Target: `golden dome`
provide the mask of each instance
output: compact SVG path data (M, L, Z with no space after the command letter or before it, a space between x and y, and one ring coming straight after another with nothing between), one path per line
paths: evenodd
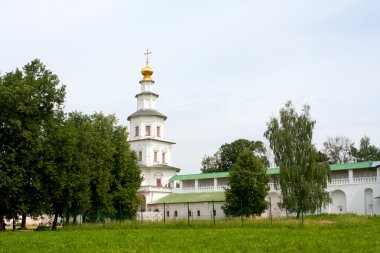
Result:
M154 81L151 78L151 77L153 73L153 69L148 65L145 66L145 67L141 69L141 72L144 77L143 78L141 81Z

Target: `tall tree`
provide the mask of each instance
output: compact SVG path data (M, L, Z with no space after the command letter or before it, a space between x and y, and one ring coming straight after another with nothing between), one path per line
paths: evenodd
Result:
M267 203L265 198L269 189L268 184L269 179L266 173L266 169L260 158L254 155L251 150L245 148L239 155L235 164L230 172L229 179L229 184L230 188L225 191L226 198L226 202L223 208L224 211L227 216L241 216L261 215L267 207Z
M101 220L106 215L113 213L114 211L112 204L112 197L110 194L111 172L113 165L113 156L115 152L115 148L112 142L112 137L114 129L114 125L116 124L116 117L112 115L106 116L101 113L96 113L90 116L91 120L91 142L88 147L88 153L90 160L90 185L91 207L91 211L87 215L90 220Z
M212 156L205 156L202 161L202 166L201 171L205 173L213 172L217 172L230 171L235 164L239 155L244 149L248 149L256 155L260 157L260 158L266 166L269 166L269 162L266 156L266 150L263 143L260 141L251 141L244 139L238 139L231 143L227 143L221 146L217 152Z
M52 229L56 229L58 216L63 215L64 211L73 213L74 222L78 212L82 213L90 209L90 190L89 186L90 182L89 159L87 154L88 146L87 144L91 137L87 133L88 127L91 123L88 116L77 113L71 113L67 119L61 115L57 115L55 119L49 122L51 124L46 128L45 135L43 167L41 172L45 196L47 203L46 212L54 214Z
M96 113L90 116L75 112L69 114L68 118L57 117L51 126L46 130L45 157L43 175L43 184L47 190L46 198L49 204L48 212L54 214L52 229L56 229L57 217L65 212L68 217L72 216L74 223L78 214L84 214L90 221L101 220L105 217L111 217L129 219L135 217L138 205L137 191L142 180L135 155L128 145L126 127L116 126L116 118L112 115L106 116L100 113Z
M289 213L296 213L298 217L306 212L314 212L319 210L329 202L329 196L325 189L330 178L330 171L327 164L317 163L317 152L312 142L313 130L315 123L310 117L310 107L305 105L301 114L297 114L290 100L280 111L279 119L273 117L267 124L267 129L263 135L269 140L270 146L274 153L275 162L280 168L279 182L282 194L282 205Z
M58 216L62 213L63 209L69 205L69 199L68 192L70 191L69 184L70 177L69 173L70 169L73 165L73 156L76 151L75 147L76 141L75 131L66 126L63 117L57 117L49 122L49 127L47 127L44 134L45 138L43 156L43 163L41 172L40 172L44 189L43 193L46 203L45 212L49 214L54 214L52 229L56 229Z
M376 145L371 145L370 141L370 137L365 136L361 138L360 143L359 150L354 147L351 148L351 154L356 158L358 162L371 161L379 161L380 159L380 148L375 146Z
M0 178L2 182L0 194L0 207L0 215L1 219L11 203L13 212L15 212L23 214L22 226L25 227L25 220L26 214L31 214L41 212L39 193L40 187L38 175L35 170L39 165L38 154L42 148L41 136L44 130L44 123L54 117L54 111L60 110L64 100L65 92L65 87L60 85L58 77L50 71L38 60L33 60L32 62L24 66L22 70L16 69L16 71L8 73L0 78L0 141L1 145L0 156Z
M354 149L354 144L349 138L342 136L337 136L333 138L328 136L327 140L323 144L324 147L323 152L328 158L330 164L342 163L355 162L356 160L352 153L353 147Z
M90 116L75 112L65 116L62 110L65 93L65 86L59 84L58 77L50 71L38 60L34 60L22 69L0 76L0 230L4 229L5 225L3 217L11 218L22 213L24 227L26 216L43 213L54 214L53 229L57 226L57 217L65 213L71 213L74 220L78 213L93 214L88 216L98 219L101 212L109 217L116 212L122 213L124 218L131 218L135 216L138 204L137 191L142 180L135 155L131 150L127 141L127 132L125 127L115 125L117 121L114 115L106 116L98 112Z
M66 196L69 200L63 211L69 219L71 214L74 223L76 223L78 215L87 211L91 208L90 195L90 162L89 147L91 144L91 132L92 124L90 116L76 112L70 112L66 120L65 125L68 131L75 131L75 151L72 158L72 165L69 171L68 191L66 191Z
M137 195L137 191L139 188L142 181L141 171L137 164L137 158L135 152L130 149L130 145L127 141L127 132L126 127L116 126L113 133L112 140L115 147L115 152L113 156L114 164L111 171L111 184L110 189L112 196L112 202L113 206L116 211L116 219L131 219L135 217L139 206L139 200Z

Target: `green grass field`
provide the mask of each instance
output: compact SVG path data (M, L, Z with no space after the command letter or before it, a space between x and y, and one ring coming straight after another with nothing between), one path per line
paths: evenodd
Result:
M57 231L9 231L0 233L0 252L136 252L270 252L380 252L380 217L370 217L346 215L338 216L319 216L307 217L304 225L293 219L284 219L274 220L272 225L269 220L255 219L244 220L243 226L239 220L217 221L215 226L212 222L193 222L189 227L186 221L180 222L171 222L164 225L160 223L146 223L130 222L99 224L88 224L66 227Z

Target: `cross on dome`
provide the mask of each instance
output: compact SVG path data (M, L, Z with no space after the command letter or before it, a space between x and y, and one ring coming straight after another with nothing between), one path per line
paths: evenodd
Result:
M146 55L146 65L149 65L149 56L152 52L148 49L147 49L146 53L143 54Z
M150 81L155 82L151 79L152 73L153 75L153 70L149 65L149 56L151 53L151 52L148 48L147 51L143 54L146 55L146 66L141 70L142 76L143 74L143 79L140 81Z

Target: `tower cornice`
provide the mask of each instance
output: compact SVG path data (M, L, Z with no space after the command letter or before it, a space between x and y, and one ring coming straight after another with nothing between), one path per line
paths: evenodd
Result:
M157 99L159 96L159 95L155 93L151 92L142 92L140 93L135 95L135 99L136 98L141 95L152 95L156 97Z
M131 121L131 118L142 116L154 116L162 118L165 120L167 119L167 116L155 110L147 109L142 109L140 110L139 110L129 116L128 116L127 120Z
M152 138L148 137L150 138L145 138L137 139L129 140L129 142L133 142L146 141L155 141L165 143L171 144L175 144L177 143L161 139Z

